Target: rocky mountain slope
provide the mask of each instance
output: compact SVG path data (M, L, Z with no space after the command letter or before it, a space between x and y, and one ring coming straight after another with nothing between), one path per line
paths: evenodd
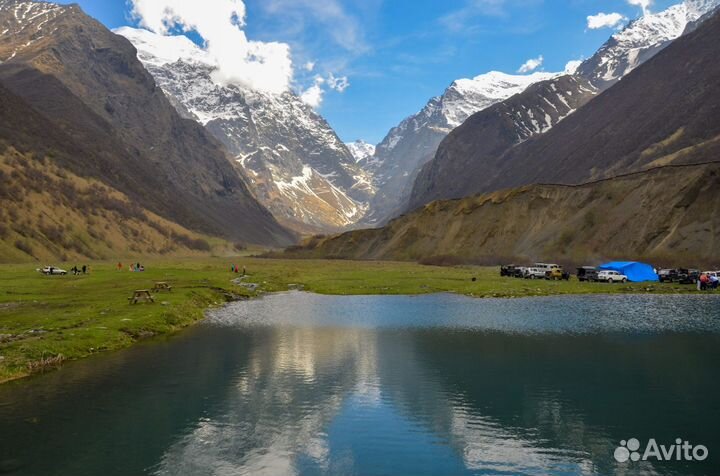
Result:
M434 159L425 164L418 175L408 202L408 209L412 209L436 199L458 198L476 193L478 177L498 167L497 159L510 148L534 136L546 132L586 103L597 94L597 89L588 82L577 76L566 75L531 85L523 92L473 115L457 128L443 141Z
M73 173L70 169L81 169L84 158L94 154L0 84L0 262L20 262L38 260L45 262L92 259L115 259L119 256L207 253L218 240L209 240L147 210L118 190L90 177ZM77 167L67 167L73 162Z
M184 36L164 37L145 30L122 28L115 31L130 40L138 50L138 56L179 111L189 118L195 119L226 146L235 159L237 167L244 172L255 196L283 223L301 231L317 231L336 230L355 223L364 214L367 202L373 191L370 180L348 149L322 117L290 90L281 94L264 93L234 85L219 85L211 78L215 68L205 57L206 53Z
M441 255L483 261L543 259L581 261L608 258L638 258L677 264L682 261L697 262L719 261L720 219L720 63L720 12L678 39L620 81L548 131L516 145L485 169L473 174L479 196L449 201L436 201L400 217L381 229L350 232L337 236L310 240L304 247L290 252L300 256L375 259L425 259ZM488 125L481 120L484 114L478 114L448 136L441 147L453 148L459 157L473 147L475 134L485 134Z
M421 111L407 118L391 130L377 147L374 156L366 162L366 167L374 177L377 191L371 202L369 211L363 220L362 224L373 225L382 224L405 207L416 176L422 166L433 157L439 144L448 133L467 119L472 114L521 92L531 84L554 77L553 73L536 73L528 75L511 75L498 72L490 72L471 79L459 79L452 83L442 95L431 99Z
M687 0L658 13L647 14L632 22L621 31L615 34L591 57L583 62L577 70L577 74L583 77L602 90L607 89L638 66L651 58L674 40L682 35L689 25L693 24L720 4L720 0Z
M475 174L474 192L478 193L533 183L579 183L663 165L717 160L717 148L720 142L720 65L717 60L720 55L720 14L716 14L693 31L683 36L549 131L512 148L497 160L498 167L491 166ZM452 147L470 140L474 132L467 130L448 141L447 146Z
M696 31L678 39L644 64L630 71L627 77L551 129L545 130L542 134L518 135L514 143L510 132L504 144L486 135L504 127L504 105L476 114L449 135L440 146L435 158L425 168L416 181L409 207L416 207L438 198L454 198L537 182L577 183L682 160L708 160L707 154L698 151L680 152L684 147L697 146L720 131L720 123L712 111L720 98L715 57L720 52L713 26L699 26L705 33L699 38ZM506 101L511 109L525 109L535 101L532 90ZM590 96L575 103L580 107ZM685 5L671 7L685 11ZM523 129L522 120L515 129ZM551 105L544 100L540 105Z
M583 62L575 74L590 83L598 92L608 88L624 76L656 54L678 37L691 25L718 5L720 0L688 0L656 14L649 14L631 23L622 31L615 34L590 58ZM435 151L448 133L463 120L450 127L439 131L428 145L422 142L429 134L421 134L421 140L411 135L410 142L417 141L417 147L409 147L405 150L401 149L386 160L377 161L384 164L385 172L378 171L378 196L371 204L367 217L363 222L372 225L408 209L432 199L460 196L469 189L461 184L472 181L472 177L457 177L460 182L445 190L446 185L453 181L447 180L438 184L432 184L433 176L443 175L448 178L449 173L441 173L442 169L463 170L467 167L478 168L468 157L462 157L455 163L445 157L440 162L430 165L420 174L420 168L435 157L435 152L425 155L428 150ZM527 126L532 129L532 118L518 121L518 128L514 133L508 131L509 137L515 136L519 142L527 139ZM421 176L399 188L393 169L396 163L401 176ZM493 142L476 153L476 157L485 157L490 149L494 153L501 153L503 149ZM536 99L526 96L528 104L522 105L514 101L513 108L535 108ZM472 113L482 111L492 103L466 108ZM392 132L385 140L391 145L400 134ZM548 125L554 125L559 121L552 115L552 121L544 121ZM538 123L543 122L545 112L536 110L540 115ZM505 126L499 123L491 127L497 130ZM391 183L384 195L384 182ZM383 179L384 175L393 177L395 181ZM583 103L576 102L573 110ZM395 201L390 208L385 204ZM456 97L462 102L462 93ZM379 145L378 154L383 149Z
M346 143L346 145L356 161L361 163L365 163L373 157L375 153L375 146L366 142L362 140L358 140L350 143Z
M700 165L670 166L578 186L556 185L533 185L456 200L437 201L394 220L383 228L353 231L327 238L316 238L286 252L287 256L322 258L409 260L498 263L505 261L528 262L551 260L585 264L607 259L643 259L675 266L685 263L712 264L720 261L720 162Z
M262 244L285 244L295 239L291 233L279 225L265 208L258 204L229 160L223 148L204 128L193 121L181 118L136 57L136 52L130 43L83 13L77 5L63 6L37 2L1 0L0 8L0 82L50 122L52 128L61 129L76 144L82 144L82 153L61 155L57 165L79 176L97 180L124 194L141 207L193 230L237 240Z

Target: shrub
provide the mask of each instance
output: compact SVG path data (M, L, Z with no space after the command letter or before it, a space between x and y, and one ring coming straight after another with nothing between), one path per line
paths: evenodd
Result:
M19 250L31 256L35 256L33 254L33 250L29 243L25 241L21 240L17 240L15 243L15 247Z
M173 240L186 247L193 250L204 251L210 251L211 249L210 244L206 240L199 238L195 239L189 236L173 233L172 237Z

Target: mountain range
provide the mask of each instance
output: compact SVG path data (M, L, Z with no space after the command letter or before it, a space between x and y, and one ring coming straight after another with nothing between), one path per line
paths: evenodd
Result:
M55 165L75 175L101 183L121 193L137 206L193 231L249 243L280 245L293 242L294 234L281 226L266 209L256 201L242 177L232 165L223 146L197 122L181 118L152 77L137 59L136 49L126 39L114 34L75 5L63 6L39 2L1 0L0 6L0 82L16 103L33 112L9 118L3 140L8 147L24 141L24 150L42 161L52 154ZM19 137L16 130L30 131L35 128L34 136ZM61 134L45 149L45 136ZM39 130L39 117L45 124ZM34 121L25 127L23 121Z
M538 89L544 98L538 106L539 97L531 92L522 98L510 97L524 91L526 87L537 82L550 80L560 75L536 75L535 80L529 81L520 89L510 89L507 96L494 101L476 101L473 95L451 86L442 97L431 100L422 111L391 131L377 149L375 161L386 164L381 172L376 172L378 191L363 222L369 225L381 224L400 213L438 198L453 198L478 191L454 181L469 183L475 180L474 175L456 174L467 166L478 170L477 158L498 153L509 147L547 130L587 101L591 94L596 94L608 88L663 49L692 25L718 5L718 0L688 0L661 12L644 15L613 35L594 55L582 62L576 71L565 71L576 77L575 83L566 91L548 88L571 86L572 82L548 83ZM490 129L504 133L500 142L496 136L489 143L473 142L480 147L471 159L461 153L461 159L454 163L438 151L441 141L453 130L473 114L484 110L507 99L513 104L508 103L506 109L526 110L538 117L516 117L514 126L498 116L498 122L490 126L487 115L484 119L486 135ZM443 121L425 121L429 111L437 111L436 103L445 101L445 96L451 97L453 104L464 112L461 122L446 121L451 127L440 126ZM404 145L388 154L383 146L400 142L401 135ZM573 105L563 103L574 93L580 93L571 101ZM410 123L414 125L412 133L404 134ZM563 113L557 112L554 106L559 104ZM434 177L439 177L439 183L434 183ZM452 174L454 179L446 180Z
M129 250L143 253L204 252L215 237L239 244L282 246L295 242L299 233L306 235L381 225L403 214L375 232L363 230L326 239L313 238L303 250L310 255L407 258L461 252L450 239L463 243L474 233L490 244L496 236L520 242L480 248L465 244L475 254L537 255L552 226L572 248L548 247L555 252L615 253L610 243L582 247L575 237L589 238L605 220L580 220L581 211L563 197L565 192L599 217L615 216L617 206L639 215L641 206L615 199L617 194L631 195L671 225L640 220L627 226L645 239L646 251L638 241L635 253L681 253L685 256L705 256L696 243L685 249L672 240L700 229L714 233L715 223L697 205L714 183L714 163L720 150L718 37L718 0L690 0L631 22L578 67L564 72L515 75L493 72L455 81L421 110L394 127L377 147L362 141L343 143L327 122L295 92L269 93L234 84L218 84L207 52L184 36L163 36L142 29L122 28L113 33L77 7L25 0L0 0L0 175L12 178L0 188L0 252L13 258L57 256L107 257ZM525 205L539 215L531 220L527 240L505 232L519 233L513 220ZM476 221L459 218L469 206ZM508 218L487 211L496 203ZM659 206L672 206L673 216L665 216ZM592 202L605 192L609 198L606 204ZM678 190L670 188L672 174L677 174ZM454 202L430 202L462 198L460 209ZM400 242L411 252L392 248ZM444 230L427 231L424 226L438 226Z
M138 57L181 114L201 124L232 153L237 168L248 178L248 184L257 198L284 224L302 232L338 230L353 224L364 215L368 201L374 190L370 179L325 120L290 90L280 94L265 93L233 84L217 84L212 78L215 68L206 57L207 53L184 36L162 36L146 30L124 27L115 31L131 41L138 51Z
M456 194L481 193L469 198L435 201L397 218L381 229L355 231L332 237L313 239L291 252L300 256L375 259L426 259L441 256L465 260L540 259L550 256L576 262L589 258L643 257L677 265L680 258L698 263L720 259L717 247L720 234L718 191L720 187L720 63L720 13L713 14L550 129L527 139L495 155L483 143L494 138L502 147L501 132L513 131L496 127L500 119L513 121L515 101L525 105L530 89L510 100L474 115L444 140L434 160L449 160L445 167L461 164L463 175L471 177ZM539 95L549 90L538 82Z
M651 85L664 84L668 94L682 103L680 96L688 92L683 81L695 86L697 75L682 64L664 66L649 75L645 73L641 79L630 79L634 70L670 44L667 38L683 32L690 21L697 21L714 3L689 1L659 13L644 16L613 36L594 56L582 63L573 78L556 84L544 82L498 105L477 113L456 129L442 142L434 158L419 173L406 209L410 210L436 199L457 198L507 187L547 181L566 183L576 183L636 170L640 167L640 163L617 166L617 151L609 152L602 158L597 155L602 149L609 150L617 141L639 146L627 135L638 133L637 127L645 127L652 120L660 128L641 137L651 140L665 140L667 131L662 125L684 124L687 118L664 114L647 109L661 107L662 102L655 104L647 95L657 93L647 88ZM610 123L616 120L619 109L636 120L636 128L620 131ZM574 154L564 170L558 166L559 154L572 149ZM596 118L602 115L606 118L603 126L588 127L587 116ZM578 138L591 134L596 138L593 142L578 149ZM541 145L552 138L563 136L559 141L548 147ZM569 114L578 109L584 114L578 119ZM671 68L678 77L667 76ZM626 82L636 85L631 92ZM594 101L589 100L604 90ZM565 132L556 133L556 126Z

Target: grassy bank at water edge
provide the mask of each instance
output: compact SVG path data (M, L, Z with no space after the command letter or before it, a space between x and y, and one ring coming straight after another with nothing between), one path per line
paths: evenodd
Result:
M99 352L127 347L138 340L179 330L202 318L205 310L209 307L265 292L283 291L293 287L324 294L420 294L438 292L455 292L478 297L515 297L563 294L612 293L663 293L694 292L694 286L669 285L581 283L574 279L569 282L500 278L495 267L434 267L405 262L390 262L262 259L242 257L238 258L195 258L142 262L147 271L134 273L116 270L116 263L96 262L90 264L90 275L44 276L35 271L36 265L0 265L0 382L43 371L61 365L63 361L82 358ZM155 304L128 304L128 299L136 289L151 289L156 281L168 281L174 290L155 294ZM230 272L230 264L246 267L249 277L244 281L259 284L258 291L251 291L230 282L239 275ZM73 264L57 264L68 271Z

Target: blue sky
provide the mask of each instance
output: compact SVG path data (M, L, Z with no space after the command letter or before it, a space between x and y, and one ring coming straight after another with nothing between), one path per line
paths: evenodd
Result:
M629 19L641 16L642 8L631 4L649 0L314 0L244 0L247 11L245 33L250 40L281 42L289 44L294 67L294 87L299 90L310 87L316 74L348 78L349 86L343 91L327 90L318 109L345 141L364 139L372 143L378 143L393 125L422 108L430 97L440 94L454 79L473 76L492 70L514 73L527 60L542 55L544 61L539 70L562 71L568 61L588 57L614 32L611 28L587 29L587 16L599 13L618 13ZM111 28L137 24L129 15L130 9L125 0L78 0L59 3L79 3L86 12ZM680 0L657 0L650 5L651 11L659 11ZM315 63L312 72L302 66L310 62ZM214 2L204 1L209 9Z

